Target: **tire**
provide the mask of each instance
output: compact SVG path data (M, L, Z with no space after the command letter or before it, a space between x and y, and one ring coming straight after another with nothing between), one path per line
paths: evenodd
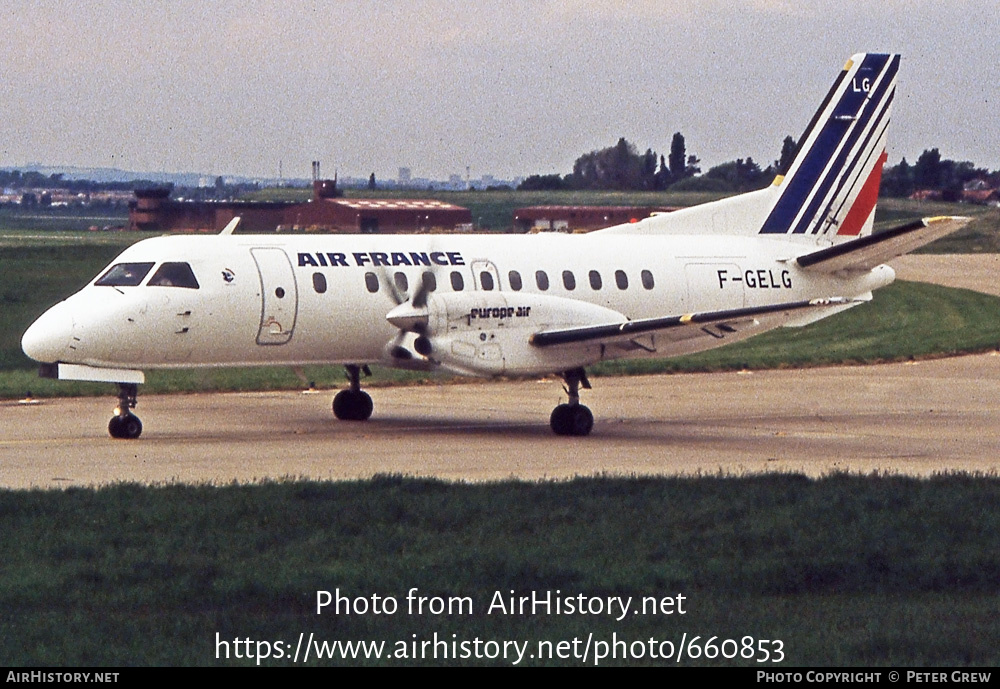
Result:
M131 414L124 416L113 416L110 421L108 427L109 434L114 438L119 439L136 439L142 434L142 424L139 418Z
M550 417L550 426L555 434L565 436L587 436L593 428L593 416L589 408L583 405L576 405L560 404L553 411Z
M570 435L571 431L572 421L571 417L572 413L570 406L566 404L559 404L552 412L550 418L550 426L553 432L557 435Z
M578 405L573 409L571 429L571 435L578 436L585 436L589 435L593 427L594 421L592 413L587 406Z
M373 412L373 402L370 396L362 391L342 390L333 398L332 409L335 417L341 420L358 421L368 420Z

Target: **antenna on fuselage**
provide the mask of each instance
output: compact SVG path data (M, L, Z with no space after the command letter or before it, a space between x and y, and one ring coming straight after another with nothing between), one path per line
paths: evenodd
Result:
M231 235L239 224L241 220L241 216L236 216L230 221L220 233L220 235Z

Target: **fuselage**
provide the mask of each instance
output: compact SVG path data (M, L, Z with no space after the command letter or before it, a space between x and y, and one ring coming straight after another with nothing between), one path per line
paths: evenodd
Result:
M612 312L630 319L748 307L823 297L863 295L893 280L891 268L842 277L808 273L789 260L803 251L801 244L757 236L629 236L594 233L586 235L177 235L144 240L127 249L89 285L43 314L23 336L23 350L35 360L129 369L223 366L395 362L386 349L401 332L385 315L419 291L433 297L466 292L470 297L467 317L484 331L517 323L531 331L554 325L594 325L595 320L613 321ZM702 338L670 351L635 351L627 355L667 356L723 344ZM470 373L536 372L550 367L544 360L525 366L471 368ZM583 365L608 355L597 349L580 354Z

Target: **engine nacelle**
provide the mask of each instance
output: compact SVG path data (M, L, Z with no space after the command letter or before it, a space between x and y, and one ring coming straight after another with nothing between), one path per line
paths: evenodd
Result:
M600 345L579 345L541 349L529 344L530 336L546 329L618 323L627 319L620 313L608 308L576 300L528 293L478 291L428 295L426 305L417 308L407 302L392 310L386 317L405 333L388 345L394 365L406 368L423 368L428 365L437 366L458 374L484 376L541 374L588 365L601 359Z

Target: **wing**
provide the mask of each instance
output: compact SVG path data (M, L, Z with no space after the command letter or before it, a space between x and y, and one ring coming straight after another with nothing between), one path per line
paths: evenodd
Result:
M932 241L957 230L966 225L973 218L956 216L945 216L922 219L906 225L814 251L798 257L796 261L800 268L829 273L843 271L867 271L894 258L910 252Z
M841 309L858 301L840 297L752 307L628 321L599 325L552 329L533 334L529 340L531 345L542 348L563 345L598 344L647 349L640 338L656 334L658 346L699 337L725 338L750 329L760 331L776 327L810 309Z

